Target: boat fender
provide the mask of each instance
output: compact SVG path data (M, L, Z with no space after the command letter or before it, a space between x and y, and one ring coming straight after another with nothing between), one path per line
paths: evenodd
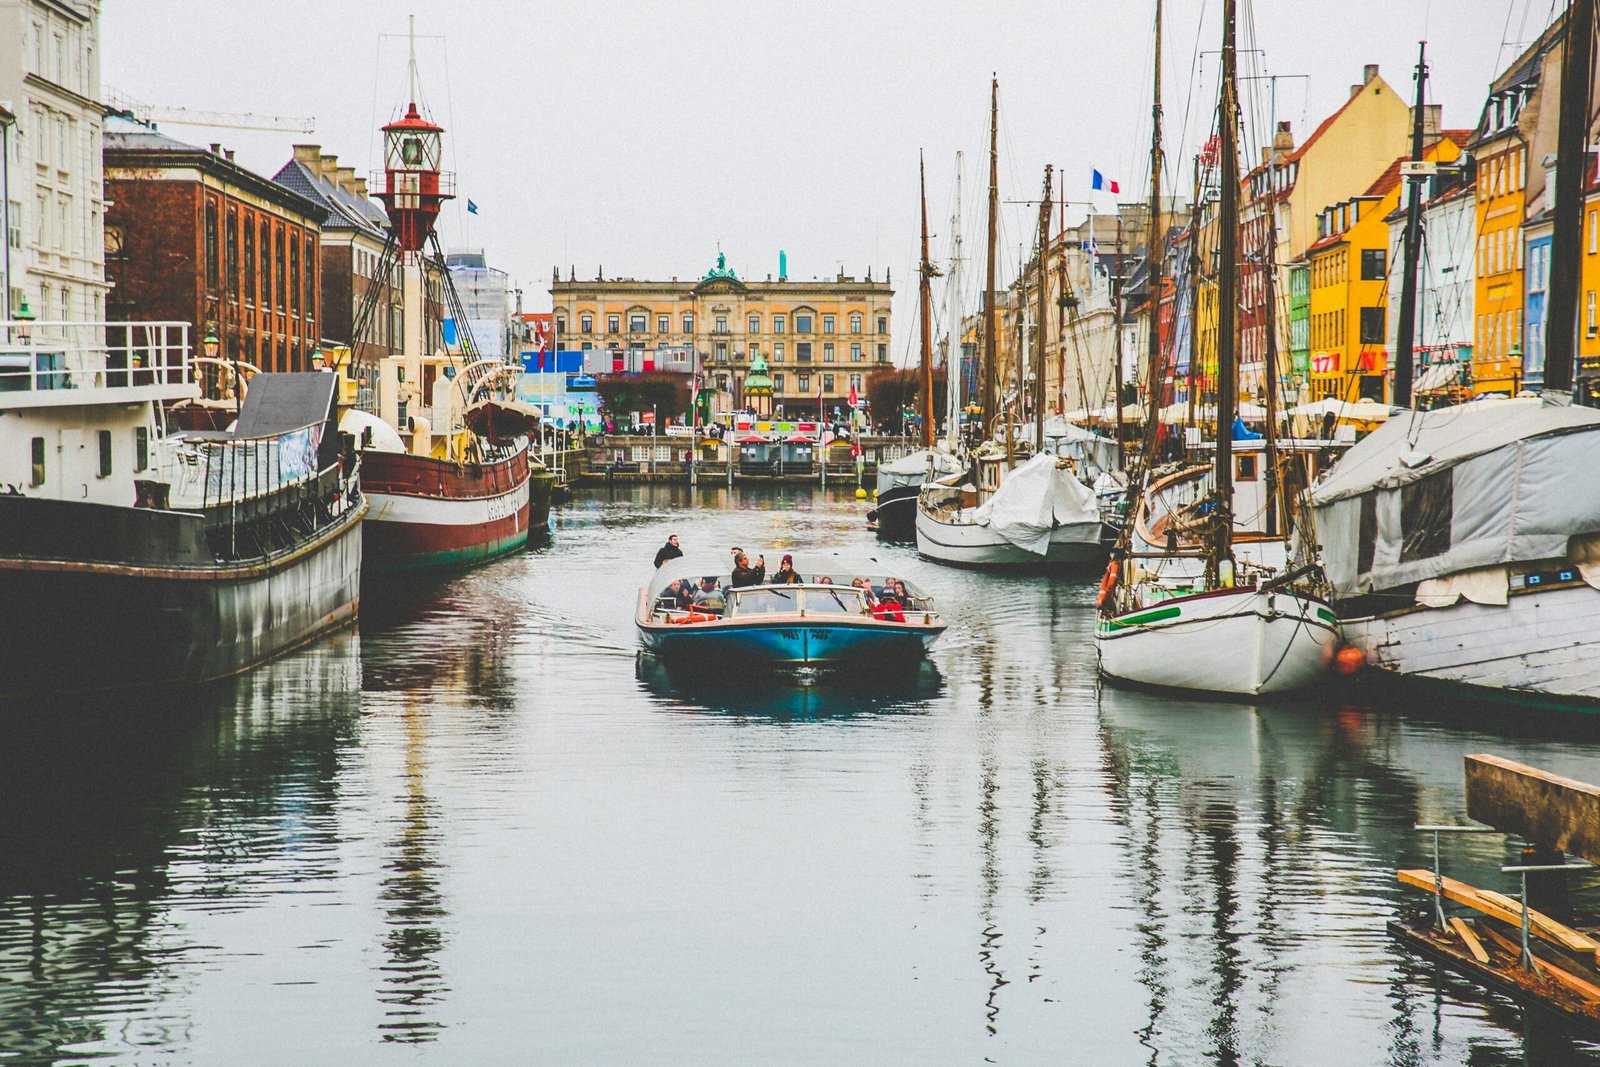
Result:
M1114 560L1109 563L1100 585L1096 601L1097 609L1104 608L1117 581L1119 566L1118 561Z

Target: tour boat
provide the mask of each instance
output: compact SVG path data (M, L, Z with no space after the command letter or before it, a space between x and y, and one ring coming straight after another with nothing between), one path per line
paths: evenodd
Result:
M343 448L337 428L335 376L317 373L257 375L230 431L169 432L159 412L167 404L195 396L187 323L0 323L0 602L1 696L37 695L153 684L190 684L237 674L356 619L364 518L355 455Z
M921 556L945 564L981 568L1004 568L1048 565L1072 567L1098 564L1106 558L1101 511L1093 491L1078 481L1072 461L1044 453L1008 471L1004 454L988 444L971 455L979 482L970 484L965 473L929 482L920 488L916 521L917 549Z
M928 595L906 581L907 600L894 611L873 610L873 601L883 586L868 590L850 584L859 577L883 583L883 565L812 554L825 570L805 570L810 580L800 584L732 587L726 560L693 560L683 557L665 562L639 592L636 622L644 647L666 659L704 661L726 671L744 666L877 668L918 660L947 628ZM714 579L718 595L711 603L686 609L678 607L668 590L675 582L688 581L698 585L706 578Z

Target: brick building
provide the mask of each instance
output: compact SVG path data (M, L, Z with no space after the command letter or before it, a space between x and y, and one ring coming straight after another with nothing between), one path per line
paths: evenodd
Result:
M306 371L320 343L320 226L327 213L317 203L238 164L217 145L204 149L169 138L151 127L114 114L106 119L104 162L108 207L105 238L107 270L114 287L108 299L112 319L168 320L192 322L197 353L208 330L216 334L221 359L248 362L265 371Z
M313 201L327 213L321 227L321 337L325 345L352 348L355 361L374 360L401 354L404 296L397 270L385 282L377 278L389 229L387 214L370 197L365 177L358 177L353 167L340 166L336 155L324 153L319 145L294 145L293 158L274 175L273 181ZM424 320L427 325L430 351L442 345L440 326L443 271L433 263L428 264ZM357 319L371 289L378 290L359 339L353 336Z

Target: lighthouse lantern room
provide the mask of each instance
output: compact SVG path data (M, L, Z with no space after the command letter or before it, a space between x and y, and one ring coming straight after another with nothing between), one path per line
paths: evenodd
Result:
M404 253L420 252L431 234L442 203L454 197L454 175L441 170L443 128L426 118L419 109L413 28L410 67L411 97L405 116L383 127L384 141L384 169L378 197L384 204L399 247Z

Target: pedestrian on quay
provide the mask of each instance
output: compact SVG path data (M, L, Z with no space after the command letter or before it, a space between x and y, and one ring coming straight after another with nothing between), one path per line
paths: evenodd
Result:
M679 537L675 534L669 536L663 546L657 551L654 561L654 566L658 569L666 562L672 559L681 558L684 554L679 545Z

